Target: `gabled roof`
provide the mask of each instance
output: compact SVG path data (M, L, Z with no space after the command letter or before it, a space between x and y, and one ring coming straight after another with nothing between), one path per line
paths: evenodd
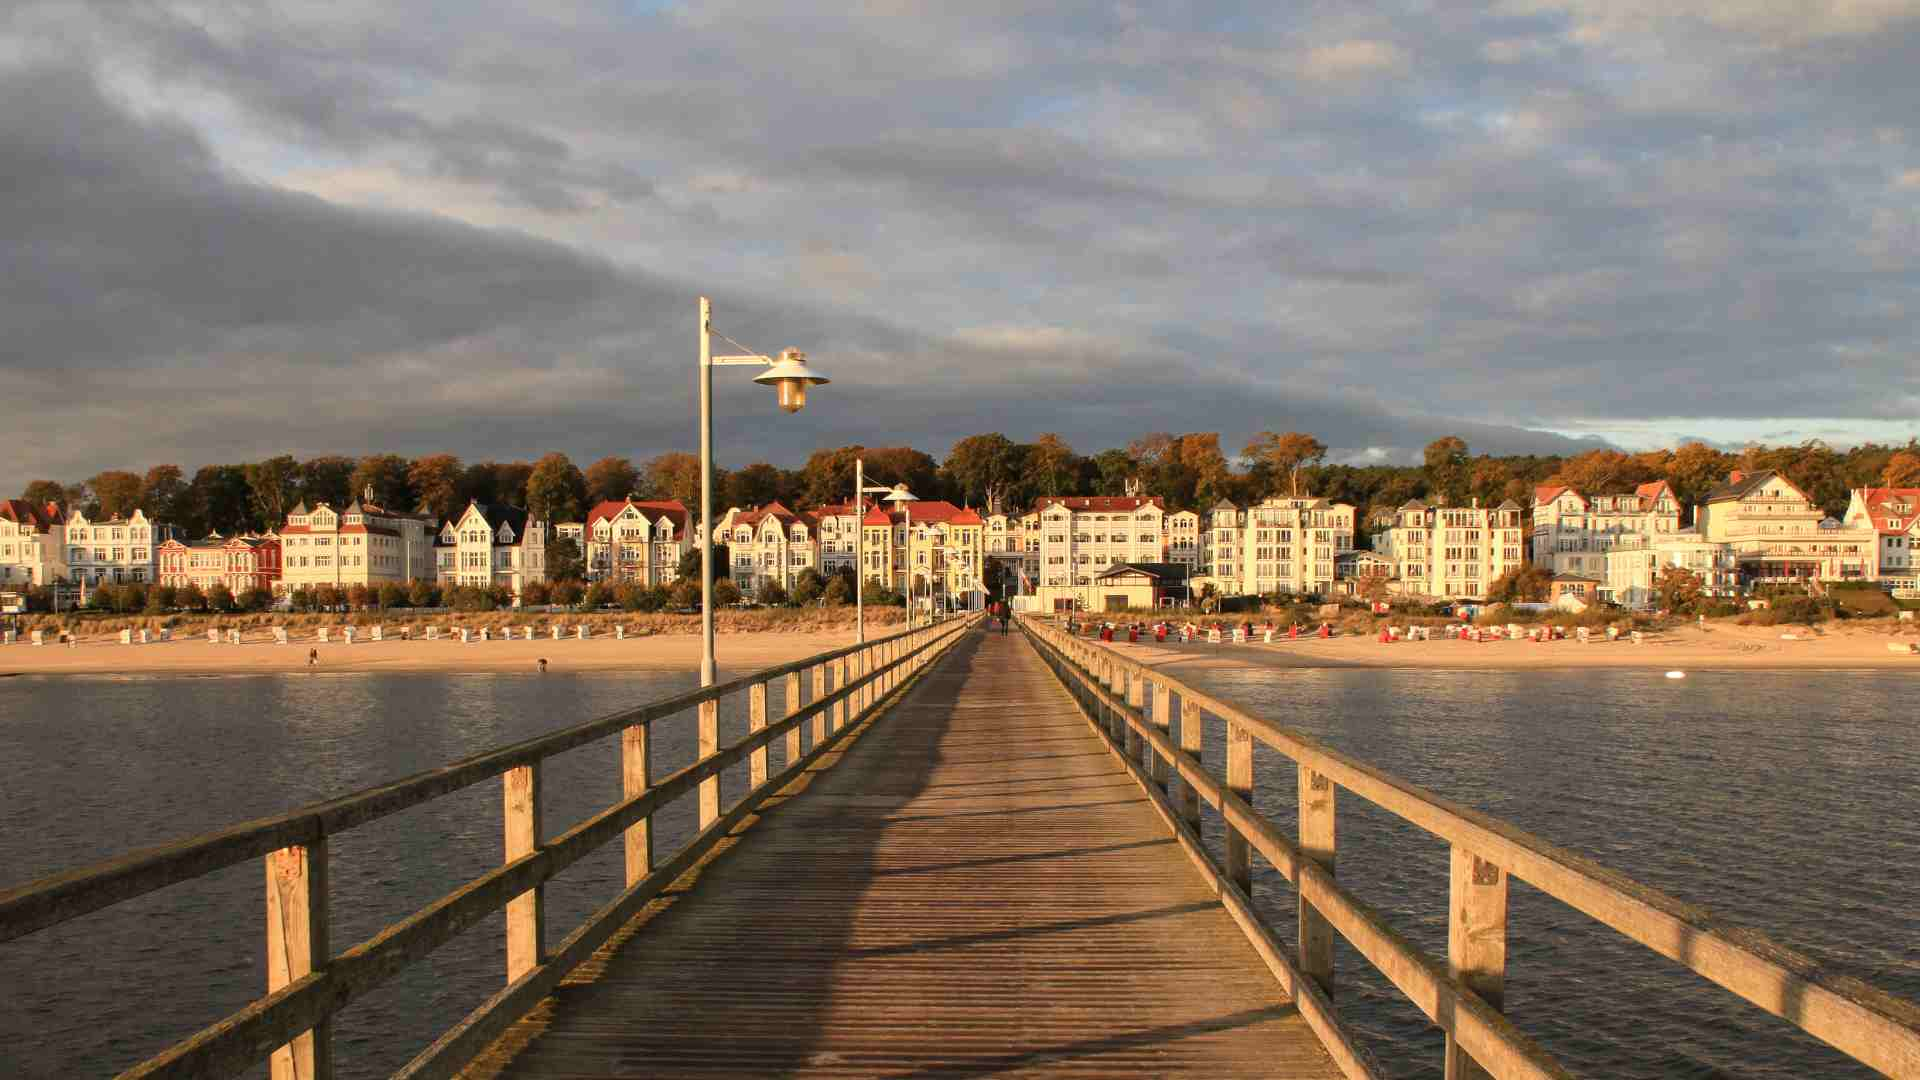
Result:
M1120 562L1114 564L1094 576L1094 580L1100 580L1127 573L1142 573L1161 581L1186 581L1190 576L1190 568L1183 563Z
M1210 512L1217 512L1223 510L1236 511L1240 508L1229 500L1223 498L1210 508Z
M64 518L57 504L50 502L41 507L22 499L0 500L0 517L32 528L37 532L46 532L54 525L63 524Z
M1507 499L1494 509L1503 511L1508 510L1520 511L1524 509L1513 499Z
M525 509L497 504L483 504L471 500L469 507L443 524L442 529L436 533L435 543L440 546L452 546L446 538L449 531L457 529L458 524L469 514L477 511L487 526L493 542L497 543L497 535L503 523L513 531L513 544L518 545L525 541L530 513ZM365 526L359 526L341 531L361 531ZM386 530L376 528L368 531L386 533Z
M1635 494L1650 502L1657 499L1663 494L1670 496L1674 493L1666 480L1658 480L1638 485L1635 489Z
M1585 504L1585 499L1581 493L1567 485L1541 485L1534 488L1534 500L1536 504L1550 503L1556 499L1562 494L1570 491Z
M622 512L630 505L647 517L650 523L664 516L672 522L678 530L685 530L689 519L689 514L685 506L677 500L637 500L629 498L623 500L602 502L593 507L586 516L584 526L589 529L600 520L613 518Z
M1915 532L1920 523L1920 488L1900 488L1879 487L1862 489L1861 493L1870 521L1877 531L1884 534L1899 535ZM1909 506L1906 512L1891 511L1890 506L1902 504Z
M960 512L948 519L947 523L953 525L984 525L985 522L978 513L970 508L963 508Z
M1709 503L1740 499L1777 477L1803 499L1807 497L1797 486L1774 470L1762 470L1752 473L1735 472L1730 474L1728 482L1718 486L1708 492L1703 501Z
M1157 496L1045 496L1036 500L1034 509L1039 510L1056 504L1076 512L1103 512L1133 510L1150 505L1164 509L1164 498Z
M1416 511L1425 511L1430 508L1418 499L1411 499L1401 505L1396 512Z
M309 510L303 499L297 503L295 507L288 511L288 515L303 515L309 513Z

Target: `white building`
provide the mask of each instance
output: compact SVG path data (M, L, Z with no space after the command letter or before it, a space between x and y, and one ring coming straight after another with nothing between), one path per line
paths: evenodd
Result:
M580 548L588 581L632 582L646 586L666 586L677 580L680 560L692 544L688 512L681 502L627 499L600 503L590 510L584 523L555 525L554 534L571 537Z
M1040 498L1033 509L1038 520L1040 577L1036 584L1041 610L1071 607L1094 609L1091 593L1095 575L1118 563L1159 563L1165 561L1165 503L1159 496L1075 496Z
M1573 487L1552 485L1535 488L1532 514L1531 561L1555 576L1576 575L1603 579L1609 564L1607 553L1623 541L1645 550L1663 537L1679 534L1680 502L1665 480L1639 485L1633 492L1589 495Z
M1710 491L1696 513L1696 529L1705 540L1730 545L1738 566L1742 585L1871 579L1878 576L1882 534L1869 522L1848 525L1826 517L1825 512L1785 477L1770 470L1752 473L1732 472L1727 483Z
M473 502L463 512L443 525L434 540L435 568L440 586L507 586L518 599L525 585L546 580L545 555L547 530L544 522L517 508Z
M1852 490L1843 523L1850 530L1874 529L1878 536L1878 577L1902 587L1920 587L1920 488L1873 487Z
M387 584L407 585L417 580L434 580L436 576L432 522L426 515L388 510L373 503L370 492L339 511L323 501L310 508L303 501L288 512L285 524L279 529L281 566L276 592L326 585L347 589L357 585L375 588Z
M1669 534L1628 534L1613 538L1603 556L1604 566L1597 598L1637 610L1658 606L1657 582L1669 567L1677 567L1693 572L1709 595L1726 596L1739 591L1738 565L1731 546L1706 540L1691 528Z
M44 586L66 578L69 572L65 556L65 517L57 504L35 505L24 500L0 500L0 586Z
M90 521L82 511L75 511L67 518L64 536L68 572L73 580L91 584L151 583L157 580L157 547L172 537L171 527L151 521L137 508L130 518L113 517L103 521Z
M716 532L729 550L731 563L729 576L745 594L757 596L768 582L790 592L802 570L819 567L814 518L808 514L795 512L776 501L761 508L750 510L731 508L716 526Z
M1382 534L1386 545L1382 552L1392 559L1398 571L1398 592L1410 595L1452 599L1482 599L1493 580L1524 563L1525 549L1522 507L1510 500L1490 509L1477 506L1432 508L1414 499L1396 510L1395 524Z

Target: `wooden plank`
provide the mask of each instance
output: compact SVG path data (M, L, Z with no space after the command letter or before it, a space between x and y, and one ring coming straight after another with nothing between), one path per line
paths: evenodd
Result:
M1199 704L1183 693L1180 698L1181 712L1179 731L1179 750L1198 765L1204 761L1204 725ZM1183 819L1197 831L1200 820L1200 791L1190 782L1182 780L1180 811Z
M265 857L268 994L272 994L324 968L330 956L328 914L327 845L324 838L309 846L286 848ZM272 1053L270 1068L271 1080L329 1080L333 1076L331 1023L324 1020Z
M541 763L536 763L507 771L503 779L504 830L504 862L510 864L536 854L541 844L542 820ZM510 900L506 906L506 947L507 981L512 982L543 962L546 956L545 939L544 883L536 885Z
M622 793L628 800L645 794L652 785L652 758L649 726L636 723L622 732ZM638 817L624 832L625 883L630 887L645 878L652 870L654 863L654 841L650 815Z
M848 663L844 657L835 660L832 665L832 677L835 690L844 689L848 681ZM848 704L843 695L835 704L832 711L832 729L836 731L845 726L848 709ZM825 741L825 730L816 724L814 731L814 741L816 745Z
M802 694L803 681L800 672L786 675L785 697L787 717L792 718L798 714L803 705ZM803 757L803 727L796 723L786 735L784 761L789 769ZM811 669L812 683L812 700L817 701L825 696L825 665L817 665ZM815 720L816 728L824 722L825 713L818 713Z
M697 719L697 756L704 759L719 751L718 701L709 701L699 704ZM721 777L717 772L701 781L698 794L698 822L701 828L709 826L720 817L722 805L721 792Z
M749 691L749 708L748 731L752 735L762 731L767 727L768 691L767 682L755 683ZM749 791L756 790L768 780L770 750L763 744L749 753Z
M1508 905L1507 874L1499 867L1455 845L1450 852L1450 893L1448 974L1494 1009L1503 1011ZM1447 1080L1484 1080L1491 1075L1472 1058L1451 1034L1446 1041L1444 1074Z
M1157 679L1152 682L1152 721L1164 738L1171 736L1173 720L1171 687L1163 680ZM1164 793L1169 790L1171 770L1165 755L1154 753L1152 757L1151 777Z
M1336 788L1329 779L1304 766L1297 768L1298 846L1303 855L1321 868L1329 878L1336 877ZM1297 937L1300 967L1329 994L1334 991L1334 931L1327 921L1305 897L1300 896L1297 905Z
M1254 783L1253 742L1251 735L1242 727L1229 721L1226 733L1226 787L1233 795L1247 802L1251 802ZM1225 831L1225 872L1229 880L1248 895L1252 896L1251 854L1246 837L1230 824Z

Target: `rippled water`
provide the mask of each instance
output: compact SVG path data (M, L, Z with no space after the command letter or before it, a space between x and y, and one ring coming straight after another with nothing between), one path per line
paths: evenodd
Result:
M1920 1000L1920 683L1898 672L1695 673L1669 681L1659 671L1513 672L1237 670L1188 673L1202 687L1461 803L1484 810L1733 922L1748 925L1901 997ZM1517 880L1510 892L1507 1012L1576 1075L1619 1077L1869 1077L1873 1071ZM1343 790L1338 805L1338 874L1342 882L1437 959L1445 957L1448 860L1446 845ZM1423 1017L1342 942L1337 956L1336 1005L1396 1076L1438 1076L1442 1042ZM1290 760L1257 746L1256 803L1289 834L1297 825L1295 771ZM1291 939L1294 899L1285 881L1267 867L1254 884L1270 923ZM1223 745L1218 727L1207 734L1210 754Z
M1191 675L1211 690L1457 800L1489 811L1650 884L1801 947L1896 994L1920 999L1920 745L1912 680L1897 673L1698 674L1677 683L1650 672L1218 671ZM694 685L685 675L300 675L285 676L0 679L0 760L11 766L0 799L0 886L341 793ZM0 1077L105 1075L130 1065L252 1000L263 990L262 868L248 862L0 947ZM1853 1077L1873 1074L1769 1016L1518 882L1512 887L1508 1007L1515 1021L1579 1075L1618 1077ZM496 864L501 856L499 790L496 780L339 836L332 846L334 949L340 951ZM496 916L348 1009L335 1023L341 1077L385 1076L502 984L505 958ZM1344 792L1339 807L1339 877L1433 955L1444 956L1448 858L1442 845ZM1397 1076L1438 1076L1441 1041L1424 1019L1342 945L1337 1003ZM619 797L618 743L610 740L554 759L546 773L549 834ZM619 889L622 872L616 844L549 885L552 941ZM1291 830L1295 800L1292 764L1263 750L1257 756L1259 806ZM666 771L693 759L693 717L685 715L656 725L657 768ZM1273 926L1292 927L1291 893L1270 870L1255 885ZM659 818L663 851L691 834L693 807L686 799ZM744 733L743 704L722 713L723 739Z
M680 673L515 675L315 674L220 677L28 677L0 679L0 761L9 765L0 801L0 886L8 886L144 845L163 843L439 766L464 755L697 687L697 677ZM264 992L264 869L249 861L0 946L0 1078L111 1075L238 1009ZM496 779L340 835L330 845L334 952L342 951L496 865L502 857L500 783ZM341 1013L335 1022L337 1076L386 1076L504 984L503 920L496 914ZM617 737L549 760L544 771L546 829L552 835L621 797ZM549 941L557 941L624 885L618 843L575 865L548 886ZM654 724L656 775L687 764L695 757L694 717L689 713ZM693 833L695 806L685 798L655 817L659 851L671 851ZM745 735L744 695L734 695L721 710L722 741ZM722 778L728 801L744 790L744 766ZM783 708L779 682L769 704Z

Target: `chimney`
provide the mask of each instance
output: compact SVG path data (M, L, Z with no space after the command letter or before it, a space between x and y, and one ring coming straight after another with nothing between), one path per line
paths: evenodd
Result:
M1728 484L1736 484L1741 482L1744 478L1744 472L1740 470L1734 470L1729 473L1728 480Z

